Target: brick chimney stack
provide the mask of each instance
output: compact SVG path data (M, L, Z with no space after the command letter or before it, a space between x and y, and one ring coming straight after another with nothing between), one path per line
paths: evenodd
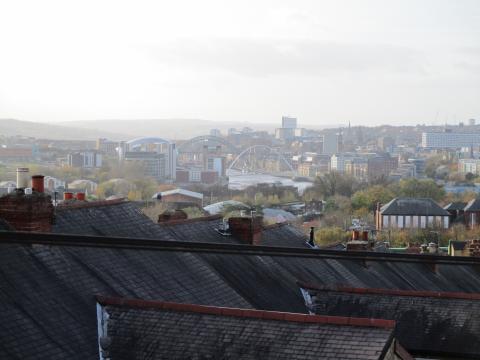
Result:
M23 189L17 189L17 190L0 198L0 217L9 223L15 230L20 231L51 232L54 216L54 208L50 196L44 193L34 192L26 196Z
M33 175L32 178L32 190L37 192L40 193L44 193L44 176L42 175Z
M247 244L252 245L259 245L261 241L263 226L263 217L231 217L228 221L230 231L232 235L237 237Z

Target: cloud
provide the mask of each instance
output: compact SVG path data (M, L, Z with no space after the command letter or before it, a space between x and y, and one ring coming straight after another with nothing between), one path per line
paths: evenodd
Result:
M169 65L186 66L197 69L224 70L242 75L253 76L266 76L286 74L321 75L333 72L364 72L368 71L399 72L423 72L423 66L418 53L408 48L389 45L353 44L348 44L325 42L310 40L226 38L219 38L207 40L181 39L155 49L154 54L156 60Z

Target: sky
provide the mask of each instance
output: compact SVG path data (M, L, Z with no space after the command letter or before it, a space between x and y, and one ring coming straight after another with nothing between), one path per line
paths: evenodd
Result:
M452 124L472 118L480 119L480 0L402 0L224 1L141 1L0 0L0 117L45 122L109 119L159 119L178 118L267 123L280 122L282 114L297 117L300 125L333 125L350 123L354 125L404 124Z

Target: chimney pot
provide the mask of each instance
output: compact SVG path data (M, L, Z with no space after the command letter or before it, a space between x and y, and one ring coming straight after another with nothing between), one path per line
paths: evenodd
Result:
M352 240L359 240L359 231L357 230L353 230L352 233Z
M28 172L29 174L29 168L27 168L21 167L23 168L18 168L16 169L17 181L17 188L21 188L23 189L28 187L29 179Z
M32 187L33 191L35 191L39 193L44 193L44 176L42 175L33 175L31 179L32 179Z
M64 192L64 200L69 200L73 199L73 193L71 192Z
M368 231L363 231L362 234L362 240L367 241L369 240L369 236Z
M85 201L86 199L86 197L85 193L81 192L80 192L76 194L76 199L80 201Z

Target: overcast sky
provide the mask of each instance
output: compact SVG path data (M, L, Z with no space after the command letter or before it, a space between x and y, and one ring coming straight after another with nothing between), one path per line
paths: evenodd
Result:
M373 125L387 123L452 123L473 118L480 120L480 0L398 0L224 1L100 1L37 1L0 1L0 117L39 121L159 118L197 118L224 121L279 122L283 113L298 117L300 124L332 124Z

